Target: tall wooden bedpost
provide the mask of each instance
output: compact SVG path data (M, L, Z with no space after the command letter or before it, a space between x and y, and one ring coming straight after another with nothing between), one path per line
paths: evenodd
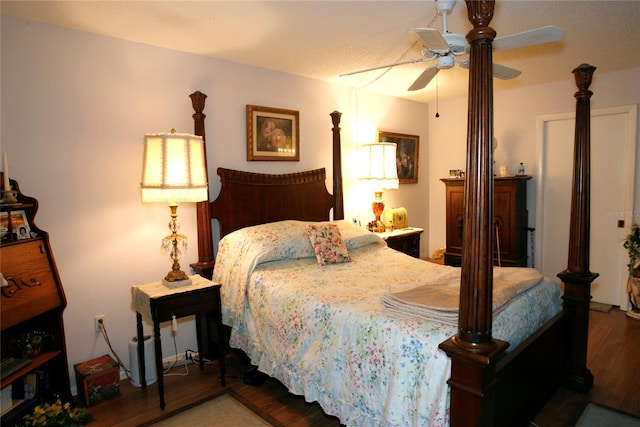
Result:
M496 375L495 368L496 359L508 348L508 342L492 339L493 251L493 189L494 185L492 141L493 137L493 85L492 42L497 33L489 26L495 5L495 0L466 0L469 20L475 27L466 35L470 46L469 69L469 92L466 173L464 204L462 266L461 274L460 305L457 335L440 344L440 348L452 359L451 377L447 383L451 386L450 405L450 426L493 426Z
M333 143L333 188L334 206L333 219L335 220L344 219L343 190L342 185L341 144L341 130L339 126L341 119L341 113L337 111L333 111L330 115L332 119L333 129L332 127Z
M210 202L209 199L197 203L196 209L197 213L198 245L198 262L189 265L197 273L203 277L211 279L215 260L214 255L212 237L206 238L206 236L212 236L212 231L210 211ZM194 134L202 137L205 144L205 168L207 168L205 121L206 116L203 112L207 95L198 90L190 95L195 112L192 116L194 120ZM208 169L206 169L208 178Z
M576 102L574 160L570 224L568 263L567 269L557 275L565 283L564 300L564 307L570 314L570 370L566 386L581 392L586 392L593 384L593 376L586 366L590 293L591 284L599 275L589 271L590 219L590 100L592 93L589 88L596 67L586 64L582 64L573 70L578 91L574 95Z

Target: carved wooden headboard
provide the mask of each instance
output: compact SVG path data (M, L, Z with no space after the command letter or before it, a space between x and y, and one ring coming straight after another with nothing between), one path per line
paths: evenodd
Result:
M211 221L215 218L219 224L220 239L231 232L243 227L288 219L319 221L331 219L331 210L335 220L344 218L341 158L340 112L335 111L330 114L332 121L332 145L333 195L327 191L325 168L287 174L266 174L240 171L222 168L216 169L221 182L220 193L214 202L200 202L197 209L198 221L198 262L190 265L196 272L204 277L211 278L215 259ZM204 120L205 116L202 112L206 95L198 92L191 95L194 107L195 133L204 138Z

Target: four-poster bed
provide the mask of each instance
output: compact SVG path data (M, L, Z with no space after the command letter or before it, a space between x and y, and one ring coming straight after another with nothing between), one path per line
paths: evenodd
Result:
M292 294L304 295L305 301L288 300L287 291L267 282L266 271L276 272L283 284L292 273L279 269L282 263L300 269L290 258L299 258L312 266L314 259L299 240L302 223L282 220L328 221L333 209L333 220L339 223L355 264L370 257L360 245L381 246L348 227L343 219L341 162L340 155L340 112L331 113L333 128L333 195L325 190L325 169L282 175L269 175L218 168L222 188L216 201L198 204L198 232L199 262L191 266L206 278L214 275L212 217L219 221L221 244L218 255L228 256L233 246L241 248L245 241L259 235L258 241L273 240L276 250L263 247L255 259L242 263L255 246L228 258L216 259L216 278L220 280L229 305L227 319L237 330L231 344L240 342L254 363L309 400L317 400L327 412L338 416L344 424L407 423L417 425L426 419L456 426L509 426L526 424L560 384L585 392L594 382L586 364L590 284L598 274L589 272L589 105L591 76L595 68L584 64L574 70L578 90L573 187L568 268L558 275L564 283L563 305L532 321L526 336L516 340L517 331L501 328L510 322L506 315L522 315L522 299L513 298L520 307L495 313L493 250L493 100L491 43L496 34L489 26L493 13L494 1L467 1L468 15L474 28L467 35L470 45L468 133L465 191L464 245L462 267L451 273L452 267L437 266L436 275L440 280L450 274L459 276L459 298L457 329L439 325L428 330L434 336L450 331L424 359L425 365L435 360L446 368L447 386L417 369L415 392L407 389L407 383L386 384L407 373L393 364L391 374L380 372L379 377L356 369L366 364L356 353L344 362L338 348L324 349L333 359L316 358L313 363L326 364L345 370L343 376L354 384L335 384L336 394L322 378L303 378L295 366L306 366L308 355L291 343L302 338L289 336L289 329L305 330L304 313L291 317L263 310L269 304L298 308L310 301L319 305L317 311L336 323L341 315L352 316L353 299L335 299L341 288L330 288L333 295L311 294L331 282L326 276L328 269L317 270L316 276L325 276L321 284L313 282L317 277L295 276L298 281L309 280L309 289L295 288ZM398 317L375 308L359 306L353 309L373 321L366 329L384 344L381 330L411 329L411 334L428 324L402 315ZM414 401L371 403L366 400L378 390L355 390L355 404L334 402L350 392L349 386L376 389L375 378L379 378L390 398L398 393ZM196 133L204 137L204 94L197 92L192 95ZM269 340L280 341L280 353L301 351L299 359L278 362L279 355L266 354ZM541 313L554 303L537 302L524 308L529 315ZM438 400L449 398L443 414L441 401L435 403L421 395L439 387ZM361 334L350 340L344 337L332 343L343 343L346 352L357 352L360 347L350 347L351 342L365 339ZM348 324L360 325L360 317L349 317L338 334L351 334ZM424 267L414 264L405 280L418 280ZM395 348L379 348L381 357L400 358ZM396 284L387 283L381 268L379 286L398 291ZM287 233L304 254L291 255ZM271 316L287 324L274 325L274 330L264 330ZM277 303L262 299L267 292L274 292ZM405 255L387 255L403 265ZM249 278L238 288L231 288L233 282L243 282L242 273ZM252 226L270 224L267 232ZM502 334L510 341L494 338L494 332ZM341 276L335 276L342 284L352 284ZM379 289L369 286L365 292L374 294ZM279 251L287 255L280 259L272 255ZM343 264L336 267L331 273L348 268ZM407 414L393 413L399 408L406 408ZM325 336L317 339L311 345L330 339ZM265 314L254 319L248 312ZM358 383L366 375L370 382Z

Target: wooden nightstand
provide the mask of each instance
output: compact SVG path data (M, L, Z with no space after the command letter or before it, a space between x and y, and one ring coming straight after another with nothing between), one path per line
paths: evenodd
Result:
M422 228L412 227L401 229L397 229L391 232L375 233L385 240L390 248L403 252L413 257L420 258L420 234L424 231Z
M133 305L136 311L138 348L140 379L143 389L146 386L143 330L142 325L142 315L153 320L155 347L156 368L161 410L165 408L160 323L166 321L191 315L196 315L196 328L198 348L200 356L200 369L204 368L204 355L208 354L208 334L207 315L211 315L217 325L217 333L219 337L223 336L223 327L221 318L220 283L215 283L196 275L191 277L193 285L173 289L166 287L160 282L132 286ZM225 386L225 366L223 342L219 342L218 356L222 386Z

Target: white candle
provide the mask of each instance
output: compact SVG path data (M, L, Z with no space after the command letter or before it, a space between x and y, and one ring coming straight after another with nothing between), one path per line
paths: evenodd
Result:
M3 169L4 175L3 173L4 179L4 190L7 191L11 190L9 178L8 158L6 152L4 152L3 155Z

